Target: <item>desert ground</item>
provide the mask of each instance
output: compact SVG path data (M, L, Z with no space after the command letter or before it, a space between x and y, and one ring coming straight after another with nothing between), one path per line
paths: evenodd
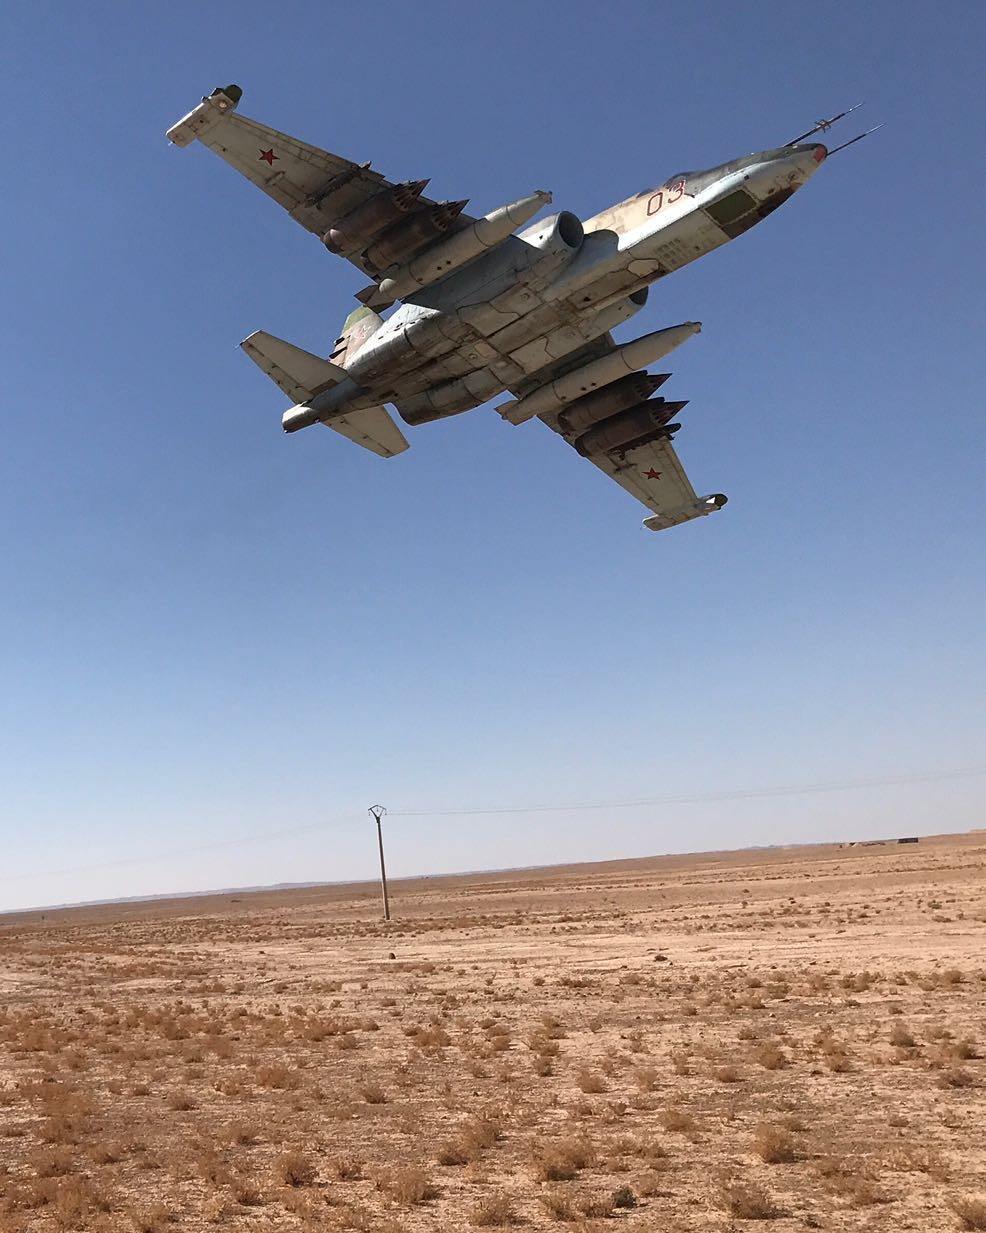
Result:
M373 884L192 898L0 916L0 1230L397 1230L498 1228L612 1230L948 1230L986 1226L986 831L898 844L779 848L393 883L393 921L384 924Z

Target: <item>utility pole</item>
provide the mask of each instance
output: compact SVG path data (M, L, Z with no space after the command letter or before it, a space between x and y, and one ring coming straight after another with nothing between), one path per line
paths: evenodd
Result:
M377 826L383 908L385 921L390 921L390 914L387 881L382 834L381 820L387 811L382 805L375 805L367 809L370 815L375 821Z

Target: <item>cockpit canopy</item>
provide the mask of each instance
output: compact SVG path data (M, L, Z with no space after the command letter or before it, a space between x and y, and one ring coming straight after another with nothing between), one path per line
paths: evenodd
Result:
M679 171L659 187L666 188L684 182L686 192L691 196L695 196L713 183L730 175L755 165L790 156L798 147L786 146L749 154L706 170Z

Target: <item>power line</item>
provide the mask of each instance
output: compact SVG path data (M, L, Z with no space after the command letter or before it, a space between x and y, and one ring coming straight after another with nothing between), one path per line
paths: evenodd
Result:
M732 801L803 795L938 782L986 775L986 765L941 771L886 777L786 785L616 800L519 806L421 810L388 810L388 817L455 817L568 812ZM238 837L170 850L146 856L129 857L77 866L31 873L0 875L0 882L57 876L159 862L173 857L279 839L324 830L324 822L315 824Z
M802 785L784 785L767 788L733 789L724 791L605 801L523 806L467 808L444 810L389 810L390 817L418 817L467 816L551 812L561 812L724 801L822 793L867 788L886 787L973 777L986 774L986 767L974 767L946 771L881 778L833 781Z

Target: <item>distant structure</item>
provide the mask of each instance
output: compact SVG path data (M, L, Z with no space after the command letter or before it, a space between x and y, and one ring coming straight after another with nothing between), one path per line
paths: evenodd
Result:
M902 837L897 840L897 844L917 844L919 841L919 837Z

